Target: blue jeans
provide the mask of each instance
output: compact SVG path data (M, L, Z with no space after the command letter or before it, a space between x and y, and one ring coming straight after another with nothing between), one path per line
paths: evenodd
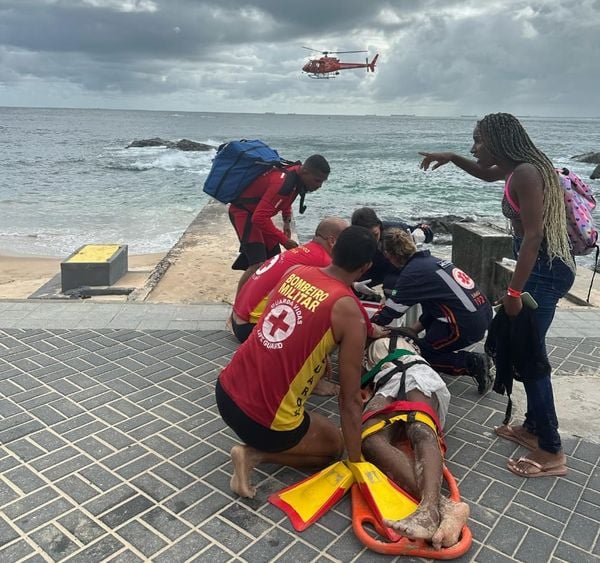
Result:
M535 316L537 323L542 350L546 353L545 337L554 317L558 300L566 294L574 282L575 274L562 260L555 258L550 265L549 257L541 251L523 290L529 292L538 304ZM527 398L527 411L523 426L530 432L537 435L539 448L552 453L558 453L561 449L561 442L558 430L558 422L555 409L550 370L544 374L533 374L529 377L524 373L524 386ZM515 237L514 246L516 257L520 248L521 240Z

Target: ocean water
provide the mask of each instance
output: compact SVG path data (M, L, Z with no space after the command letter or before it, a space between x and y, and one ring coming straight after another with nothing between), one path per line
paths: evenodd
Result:
M58 109L0 108L0 252L65 257L83 244L99 242L128 244L131 254L167 251L177 240L209 198L201 190L215 152L186 152L163 148L125 148L132 140L159 137L169 140L185 138L215 146L234 138L260 138L278 150L282 157L299 161L316 152L325 155L333 170L323 189L307 197L308 211L295 217L301 242L309 239L320 218L328 214L349 217L355 207L371 205L382 218L414 221L451 214L505 225L499 209L503 183L485 184L449 165L429 174L419 170L419 151L450 150L468 155L475 117L437 118L406 116L328 116L285 114L241 114ZM552 158L557 166L568 166L587 180L594 166L570 160L571 155L597 150L599 119L522 119L534 142ZM595 191L600 195L600 181L589 181Z

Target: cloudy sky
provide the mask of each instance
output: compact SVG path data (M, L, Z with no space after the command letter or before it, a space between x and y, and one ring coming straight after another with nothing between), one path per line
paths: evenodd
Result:
M88 107L193 111L226 111L366 114L413 113L420 115L455 115L507 111L521 115L574 116L600 116L600 0L540 0L536 2L516 0L301 0L0 0L0 106ZM311 53L302 46L323 50L368 50L370 56L381 54L375 74L359 70L345 71L333 80L312 80L300 71ZM364 54L340 55L341 60L363 62Z

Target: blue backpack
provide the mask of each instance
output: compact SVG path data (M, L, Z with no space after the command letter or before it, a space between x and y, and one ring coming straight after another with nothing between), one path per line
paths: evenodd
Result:
M233 203L249 185L261 175L275 167L282 168L286 165L296 164L280 157L276 150L272 149L260 140L247 140L243 139L238 141L231 141L220 146L213 160L212 167L204 184L203 191L223 203Z

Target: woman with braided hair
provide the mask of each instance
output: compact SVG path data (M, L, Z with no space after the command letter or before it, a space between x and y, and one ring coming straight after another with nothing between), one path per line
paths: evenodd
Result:
M451 162L471 175L488 182L504 180L505 184L502 212L511 222L517 261L506 295L500 300L509 318L517 317L523 306L520 293L528 291L538 303L535 315L542 350L545 356L545 336L552 322L558 301L570 288L575 278L575 264L568 240L563 191L553 164L546 155L535 146L517 118L505 112L487 115L477 123L473 133L474 142L471 150L474 160L449 152L435 153L422 152L421 168L427 171L433 162L432 170ZM527 410L524 423L518 426L501 426L495 429L498 435L530 449L530 454L517 460L508 459L508 469L517 475L528 477L566 474L566 458L562 448L554 402L549 365L542 373L522 374L527 400Z

